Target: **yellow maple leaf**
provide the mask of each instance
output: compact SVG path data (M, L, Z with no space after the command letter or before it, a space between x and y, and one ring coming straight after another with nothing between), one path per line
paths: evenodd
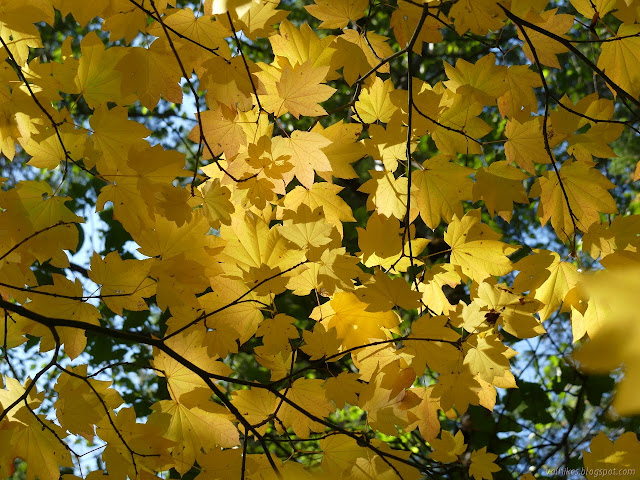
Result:
M140 151L148 145L143 139L151 133L147 128L139 123L127 119L127 110L123 107L115 107L110 110L103 105L95 109L90 121L92 132L89 141L91 148L87 153L85 160L85 165L90 168L95 165L101 174L114 173L127 156L129 151L132 147Z
M221 362L216 361L216 357L209 354L206 346L205 333L201 330L191 330L171 337L166 343L172 350L203 370L220 375L226 375L231 373L231 369ZM198 389L205 388L206 384L202 378L178 361L161 351L155 350L152 365L167 379L169 393L172 399L178 402L183 395Z
M482 307L482 312L487 320L496 318L495 322L500 325L509 333L519 338L529 338L544 334L545 330L537 319L533 317L534 313L541 309L543 305L539 300L522 295L518 295L503 284L495 284L495 281L487 281L477 286L477 297L473 301Z
M536 50L539 62L544 65L556 68L561 68L557 55L569 51L564 45L549 37L536 31L524 27L531 43ZM545 30L553 33L561 37L566 38L565 33L573 26L574 20L574 16L567 14L557 14L558 9L556 8L538 14L531 11L523 18L531 23ZM528 59L532 62L535 62L530 46L525 40L521 31L519 29L518 36L523 42L523 50Z
M543 118L539 117L529 117L521 123L516 119L510 119L507 123L505 134L508 139L504 146L506 158L510 162L514 162L521 168L532 174L535 173L534 163L550 163L551 161L545 149L542 126ZM557 143L552 135L552 131L548 130L549 144L552 149Z
M260 324L256 333L256 337L262 337L263 347L262 351L268 354L275 354L280 351L286 349L289 339L295 339L299 337L298 329L293 325L296 319L285 314L279 314L274 317L265 319Z
M412 291L410 286L403 277L392 278L388 275L380 270L376 268L372 281L364 283L364 288L356 289L354 292L359 299L364 302L369 304L368 310L373 311L385 311L397 306L407 310L419 308L421 296L420 292Z
M197 187L202 195L204 213L210 225L218 230L222 222L228 226L231 222L231 215L235 210L234 204L230 201L231 193L228 187L221 185L220 179L211 179Z
M463 214L462 201L471 199L472 188L476 190L469 176L473 170L459 165L450 161L446 156L437 156L430 160L425 161L423 165L424 170L413 170L412 175L412 196L416 202L422 219L429 228L433 229L437 228L442 218L449 223L454 216L461 218Z
M572 155L578 160L586 162L591 162L593 156L601 158L608 158L617 156L609 145L621 136L624 128L623 125L600 123L589 126L588 132L572 135L567 139L568 145L567 152Z
M170 102L177 103L182 103L182 90L179 84L181 73L177 65L177 61L165 38L157 39L149 48L136 47L128 48L125 54L115 68L127 80L122 82L122 91L124 95L136 95L142 105L150 109L154 109L161 97Z
M331 65L331 59L336 49L330 46L335 38L329 35L320 39L307 23L302 24L299 30L289 20L283 20L279 26L279 34L270 36L269 40L275 55L286 58L294 66L310 61L311 67L327 67Z
M273 155L278 156L285 155L289 155L293 169L283 175L287 183L295 176L303 186L310 189L314 182L314 172L319 171L325 172L331 170L331 165L323 149L331 144L331 141L319 133L295 130L289 138L276 137L273 141Z
M359 457L367 454L362 447L357 444L356 440L346 435L339 434L330 436L321 440L320 443L321 450L323 451L322 464L323 469L333 474L340 475L349 470L355 465L356 461Z
M357 75L363 74L380 63L380 58L385 58L393 54L393 50L387 42L388 37L372 32L367 32L367 38L361 33L354 29L346 29L338 39L345 41L356 47L355 49L348 47L347 43L337 42L335 46L340 48L334 57L338 63L339 67L344 66L346 71L345 75L347 79L355 81ZM389 73L391 67L387 64L382 66L376 70L380 73ZM365 62L362 61L362 55L363 53Z
M491 229L488 225L481 223L480 210L471 210L460 219L454 216L444 236L445 242L451 246L451 263L460 266L463 273L477 282L481 282L491 275L505 275L513 269L508 256L518 248L502 243L498 239L502 236Z
M536 111L538 103L536 98L534 88L542 86L540 76L526 65L515 65L508 67L505 75L506 91L498 100L498 106L501 114L510 118L520 118Z
M233 18L237 31L242 30L247 37L254 41L261 37L266 38L273 34L275 25L286 19L290 12L286 10L281 10L277 9L280 0L267 2L251 3L249 9L240 16L237 20ZM232 15L232 17L238 17L238 14Z
M432 137L438 148L444 155L454 155L458 153L469 154L480 154L482 150L480 144L476 139L484 136L491 131L491 127L479 117L485 105L478 101L474 95L460 95L450 90L446 90L441 102L444 109L438 118L439 125L433 127L431 133Z
M474 450L471 454L471 463L469 466L469 474L476 480L481 480L485 479L489 480L493 479L493 473L501 470L501 468L493 462L499 457L494 454L486 452L486 446L479 450Z
M342 28L346 26L349 21L355 21L364 16L365 9L368 5L368 0L315 0L314 5L305 6L305 8L311 15L323 21L318 28L331 29Z
M59 318L63 318L98 325L101 316L95 306L83 301L84 292L81 284L77 278L74 282L58 274L53 274L53 285L46 285L38 287L38 291L48 293L53 295L33 295L29 307L30 311ZM87 340L83 329L65 327L58 330L61 342L65 344L65 351L72 360L85 350ZM43 337L40 346L41 351L47 351L55 347L56 342L48 329L41 329ZM39 331L42 326L38 326Z
M282 101L282 105L273 113L277 116L281 116L288 111L297 119L302 115L309 116L317 116L326 114L326 110L318 104L328 99L337 90L322 83L326 77L329 67L313 67L310 60L292 68L286 65L283 70L280 79L276 84L277 92Z
M35 5L26 5L22 2L16 1L6 1L0 7L0 31L8 49L11 53L20 67L26 65L29 58L29 48L41 48L43 44L38 30L33 24L43 20L42 16L44 8L34 8Z
M411 241L413 254L418 255L430 241L423 238L414 239L406 238L403 245L399 221L395 218L387 218L374 211L369 217L365 230L357 226L359 248L363 251L360 254L365 266L369 267L377 265L387 269L391 269L392 273L406 271L411 264L409 257L409 241ZM421 263L418 259L414 259L414 264Z
M571 0L571 3L578 12L589 19L593 18L597 14L601 18L616 7L616 0Z
M356 103L355 101L353 118L364 123L370 124L379 121L385 123L389 122L392 116L398 109L393 102L393 94L395 90L390 79L383 81L380 77L375 77L375 79L370 87L364 89L360 94Z
M362 390L363 384L359 381L360 375L354 373L342 372L336 377L332 377L328 378L324 385L327 398L333 401L338 408L345 408L345 404L356 405L358 404L358 396Z
M529 176L504 161L493 162L489 167L483 167L477 170L475 176L476 181L473 185L473 201L483 200L491 216L496 214L502 217L508 222L510 222L513 214L514 202L523 203L529 203L528 197L523 185L523 181Z
M540 197L537 213L543 226L551 218L551 223L559 238L566 240L574 234L574 224L580 230L586 232L592 224L600 222L600 213L617 213L616 202L607 190L615 188L614 184L609 181L603 174L589 163L569 160L562 165L559 175L551 171L546 172L536 180L529 194L531 198ZM568 203L565 197L565 191L568 198ZM560 185L561 180L564 188Z
M319 323L314 326L313 331L304 330L303 337L305 344L300 349L310 356L310 360L316 360L337 354L341 345L341 341L337 338L337 329L333 328L327 330L323 323ZM334 360L338 360L337 356Z
M302 248L321 247L331 243L331 235L334 230L333 226L324 218L322 208L319 207L312 211L307 205L302 204L295 210L285 210L283 216L283 224L279 231L281 235L295 244Z
M406 148L407 144L407 130L405 125L393 118L386 126L375 124L370 125L368 129L369 138L364 140L363 144L369 154L376 160L382 161L386 170L394 173L397 169L400 161L406 162L407 158ZM411 152L414 152L417 146L417 142L411 141Z
M88 441L92 440L95 434L94 425L99 423L108 413L112 414L114 409L123 404L123 399L115 389L108 388L113 382L88 379L86 382L81 378L69 374L58 377L55 387L58 397L55 403L57 418L61 425L70 432L81 435ZM71 369L72 374L87 377L87 365L81 365Z
M310 414L322 419L335 410L330 401L326 398L322 380L299 378L292 383L291 387L281 392L284 395L292 402ZM278 416L285 428L291 427L296 435L305 438L309 436L310 431L324 431L325 426L313 420L303 413L296 409L288 403L284 402L281 407ZM277 422L278 430L282 430Z
M481 57L474 65L463 59L459 59L454 67L444 61L445 72L449 80L445 81L444 85L448 88L457 93L475 95L479 101L487 105L494 104L496 99L505 93L507 86L504 81L507 69L502 66L496 65L496 59L494 53Z
M447 431L442 431L441 438L439 439L432 439L430 443L433 449L430 455L430 458L440 463L450 463L458 460L458 456L463 454L468 446L464 442L463 431L458 431L455 436Z
M107 306L118 315L122 315L123 309L134 311L148 310L148 306L143 299L155 295L155 282L148 276L154 260L122 260L117 252L111 252L103 260L96 252L92 257L89 278L101 286L101 295Z
M171 455L175 463L175 468L179 473L184 474L191 469L196 459L196 455L202 450L206 453L215 447L230 448L239 445L239 432L230 420L232 416L222 407L208 400L211 392L207 389L203 389L184 394L179 401L171 400L163 400L152 405L154 412L149 416L148 424L164 427L165 415L170 415L169 423L162 436L176 443L171 449Z
M259 434L263 434L269 427L269 422L265 421L273 414L279 402L275 394L266 389L256 388L241 390L237 390L232 393L232 403L237 408L247 421L254 425L256 425L264 422L264 424L256 429Z
M637 98L640 94L640 39L637 37L640 32L640 25L634 24L631 25L623 24L617 30L616 37L628 37L626 38L619 38L615 41L603 44L597 66L603 70L619 87L631 94L632 97ZM618 93L608 85L615 97Z
M450 264L433 265L421 280L419 287L419 291L423 293L422 301L436 314L447 314L454 308L449 301L443 290L444 285L453 288L461 282L460 275L455 271L455 267Z
M412 324L411 333L405 341L402 353L410 357L409 361L412 369L418 374L424 372L427 366L432 370L439 373L451 371L457 364L461 357L461 353L453 343L459 340L459 334L447 326L448 318L444 316L431 317L424 315Z
M379 214L389 218L394 217L401 220L405 217L407 206L407 199L408 181L406 177L395 177L392 172L384 171L370 170L368 174L372 177L357 190L370 194L367 200L367 208L370 210L376 210ZM415 219L418 213L417 209L411 208L411 220Z
M362 125L355 123L349 123L337 122L325 128L318 122L311 131L318 133L331 141L331 143L322 149L331 164L331 170L326 172L318 171L317 174L330 183L333 177L345 179L357 178L358 175L350 164L365 156L365 146L358 140L362 131ZM314 183L314 187L319 184Z
M313 210L321 206L326 220L331 223L342 233L342 222L355 222L350 206L338 195L344 189L338 185L324 182L314 182L310 189L298 186L291 190L284 198L284 208L294 211L304 204L309 206Z
M379 312L371 312L366 309L368 305L359 300L355 294L348 292L339 292L334 295L321 317L315 311L311 318L321 321L327 329L336 328L338 336L342 341L342 345L346 349L361 345L365 345L373 341L388 338L391 332L396 330L399 323L399 319L396 313L391 311Z
M260 0L206 0L205 9L209 14L218 15L233 11L236 15L241 16L246 12L247 12L253 3L259 3Z
M83 37L81 44L82 55L79 61L75 84L78 92L72 92L82 94L86 102L91 108L96 107L109 101L123 101L121 90L121 72L115 68L128 50L115 48L105 49L103 44L95 32L90 32Z
M578 279L578 269L574 264L563 261L557 253L544 250L534 250L534 254L523 258L514 265L514 269L519 271L513 285L515 291L529 291L534 292L534 298L542 303L542 309L538 312L541 320L546 320L560 306L566 295L576 284Z
M422 9L419 5L400 0L398 3L398 7L391 16L390 24L400 47L405 47L408 43L416 30L422 14ZM438 19L429 16L424 20L420 31L413 46L413 51L417 54L421 54L423 43L440 43L442 40L442 35L439 30L442 26Z
M438 411L440 410L439 403L437 400L431 397L431 392L432 388L423 388L417 387L410 390L421 398L421 402L416 409L415 413L418 418L418 426L420 434L426 442L430 442L435 439L440 431L440 423L438 415Z
M24 150L33 157L29 160L28 164L38 168L42 168L51 170L56 168L61 162L65 162L69 157L75 161L80 161L82 158L82 153L85 147L86 137L85 133L68 125L64 125L59 129L60 137L64 145L64 149L56 133L47 133L43 135L32 135L23 145Z
M464 364L469 366L471 372L480 379L490 383L492 383L496 377L503 377L510 368L509 358L514 352L504 345L499 339L497 334L485 335L473 334L465 340L464 347L465 355L464 360Z
M26 480L55 480L60 478L60 467L74 467L68 451L61 443L68 436L65 431L54 423L23 408L14 414L16 422L11 429L0 431L0 440L9 453L9 461L14 461L17 457L27 462Z
M503 11L499 8L497 0L462 0L453 5L449 15L455 19L454 25L457 33L461 35L469 30L473 33L483 36L487 34L489 30L499 30L506 18Z

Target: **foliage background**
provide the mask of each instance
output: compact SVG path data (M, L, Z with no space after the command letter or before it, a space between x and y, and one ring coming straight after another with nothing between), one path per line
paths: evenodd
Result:
M544 469L563 465L577 469L583 465L581 453L599 431L614 439L626 431L639 431L638 417L623 418L611 413L615 381L622 374L588 375L577 369L570 356L574 347L569 314L556 312L545 322L546 335L523 341L503 332L505 344L520 353L511 361L518 389L499 390L494 411L472 404L464 414L448 418L439 413L443 431L462 432L469 451L485 448L498 456L495 462L502 469L492 474L496 479L517 478L530 471L543 478L555 478ZM75 165L47 170L26 166L30 157L20 146L12 161L0 155L5 192L27 179L48 182L59 196L71 197L65 206L88 221L79 228L80 242L68 268L58 268L47 262L32 265L38 285L50 285L55 273L81 281L85 294L94 294L98 286L86 276L93 250L103 256L118 251L122 259L140 258L130 232L123 228L110 207L94 214L96 202L104 183ZM441 43L425 43L408 68L406 54L391 60L389 77L397 88L406 88L408 72L431 85L448 80L443 61L453 65L461 58L473 63L489 54L500 56L504 65L528 65L514 23L505 23L503 27L484 36L467 32L462 35L443 25ZM109 378L139 419L147 419L155 402L169 398L166 379L132 365L148 365L154 356L150 348L90 334L81 360L97 369L115 360L125 362L98 377ZM598 269L598 263L569 241L563 243L550 225L540 226L537 201L527 204L515 203L511 223L482 211L482 220L504 236L503 242L523 246L510 257L515 262L539 248L551 250L585 270ZM186 154L186 170L195 169L197 144L186 138L194 124L194 103L189 85L182 79L183 104L162 100L153 111L136 102L128 107L128 117L151 130L149 142ZM30 49L29 60L43 63L61 61L64 41L70 41L73 56L81 56L81 40L93 31L109 46L147 46L150 38L140 32L129 44L123 40L111 41L99 17L81 27L72 14L64 16L56 9L54 24L37 23L43 47ZM627 128L611 145L616 156L597 162L597 167L617 188L610 190L621 216L638 214L637 185L630 181L638 161L638 134ZM572 54L560 53L560 69L544 69L553 91L575 102L594 92L601 97L612 98L606 84ZM360 251L357 228L365 228L370 214L365 193L357 190L382 163L367 155L353 165L359 178L334 179L357 222L345 223L342 244L351 255ZM433 447L415 431L391 436L371 431L366 435L382 439L393 448L412 451L411 461L431 467L432 474L451 479L468 478L469 454L450 464L437 464L428 457ZM101 325L163 336L169 314L158 307L153 298L146 299L150 310L117 315L98 299L91 300L99 310ZM504 158L504 132L507 122L495 107L485 107L479 116L493 129L483 140L483 156L458 154L456 163L475 169ZM317 441L288 441L271 426L267 433L274 456L312 466L322 460ZM398 3L370 1L367 15L348 25L387 36L392 52L403 49L391 32L390 18ZM261 341L255 337L226 359L238 378L268 383L270 371L255 360L254 349ZM14 373L22 381L50 360L50 353L39 353L40 336L27 335L28 341L21 348L3 351L13 358ZM297 319L296 326L302 330L314 326L309 317L317 303L316 294L300 297L287 291L276 296L274 308ZM323 105L329 114L318 121L326 127L347 118L352 109L341 108L352 100L353 88L340 78L326 83L337 90ZM431 239L425 257L429 266L446 263L450 259L443 239L446 223L433 230L417 220L415 237ZM568 35L575 41L591 41L618 29L621 21L610 13L601 24L589 29L591 19L578 16ZM77 126L87 126L93 112L82 95L61 93L53 108L67 111ZM289 12L287 19L298 27L308 23L321 38L331 32L319 28L320 21L302 8L312 2L283 0L278 7ZM272 62L273 56L268 38L249 39L241 34L241 46L250 62ZM355 407L334 412L330 419L344 429L357 431L363 427L363 411ZM348 355L338 362L309 371L321 379L355 369ZM281 131L307 130L315 120L286 114L276 124ZM440 153L428 135L421 138L413 157L418 164ZM452 304L471 301L468 284L445 290ZM39 380L38 389L53 393L59 373L52 369ZM544 2L543 9L576 15L575 7L569 2ZM81 458L85 468L102 470L105 466L98 451ZM598 55L598 42L577 45L594 62ZM619 101L613 118L634 118L630 122L637 126L637 117L633 117ZM418 317L418 310L401 311L403 326L410 326ZM69 445L90 450L92 443L76 435ZM39 413L53 412L54 397L47 396ZM415 385L429 385L438 377L429 371ZM296 364L300 369L312 364L301 351ZM247 444L247 453L261 453L261 445L252 441ZM178 0L176 7L198 9L198 3ZM27 465L19 460L14 478L25 475ZM464 202L465 211L483 206L482 202ZM560 145L559 161L567 161L566 145ZM177 180L188 191L191 179L187 177ZM2 364L2 375L13 376L6 362ZM66 11L80 10L80 5L70 1ZM536 175L548 170L548 165L537 164ZM229 37L228 46L237 55L237 44ZM181 477L192 478L198 473L195 468ZM533 182L532 176L524 182L528 192ZM510 285L515 277L513 273L503 278ZM12 73L14 66L9 60L4 69ZM444 2L443 12L449 11L452 2ZM545 93L538 87L539 106ZM180 477L174 469L168 474L172 479ZM203 91L198 91L202 104L206 102ZM228 383L225 388L232 390L238 387Z

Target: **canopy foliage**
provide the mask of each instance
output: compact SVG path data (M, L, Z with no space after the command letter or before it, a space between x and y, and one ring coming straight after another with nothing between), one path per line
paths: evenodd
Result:
M640 288L640 157L640 0L204 0L6 0L0 4L0 50L5 61L0 72L0 338L0 477L49 480L78 478L291 479L485 479L540 478L577 477L639 478L640 332L635 305Z

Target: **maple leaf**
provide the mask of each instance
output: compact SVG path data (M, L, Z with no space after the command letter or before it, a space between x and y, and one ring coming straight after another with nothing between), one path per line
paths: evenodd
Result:
M341 474L354 466L358 458L364 454L363 450L354 439L345 435L334 435L321 440L320 445L323 452L322 465L328 472L336 474Z
M143 150L146 144L142 139L148 136L151 132L144 126L138 123L127 119L127 113L125 107L116 107L109 110L103 106L99 106L94 112L90 120L90 124L93 132L89 139L91 150L84 162L89 167L95 165L100 173L113 173L121 163L122 158L127 156L129 151L132 147L136 150Z
M540 64L556 68L561 68L557 56L558 54L566 52L567 48L562 44L539 32L527 28L526 32L533 46L536 50ZM568 31L573 25L574 19L573 15L563 14L557 14L558 9L548 10L539 14L530 11L524 18L531 23L559 36L565 38L564 33ZM534 57L528 42L524 41L523 33L519 31L518 36L524 42L523 47L525 54L530 61L534 63Z
M511 221L514 202L523 203L528 203L527 195L522 182L527 178L527 175L513 167L509 166L507 162L501 161L492 163L488 168L483 167L476 172L475 177L476 181L473 185L473 199L478 200L483 199L490 215L493 216L495 212L509 222Z
M450 463L458 460L458 456L465 452L467 446L464 442L464 437L462 431L458 431L455 436L447 431L443 431L440 439L432 439L430 443L433 449L430 457L434 460L441 463Z
M293 382L292 386L286 391L281 392L292 402L302 409L319 418L323 418L333 412L334 408L325 395L324 389L322 387L322 380L300 378ZM297 436L308 437L310 431L323 431L325 426L311 419L303 413L296 409L288 403L283 403L278 416L285 428L291 427Z
M93 425L100 423L103 418L123 403L123 399L117 391L109 388L112 382L91 379L83 380L87 375L87 365L82 365L72 369L70 374L60 376L56 382L55 389L58 394L58 399L55 404L57 417L63 427L69 431L84 436L89 442L95 434Z
M483 0L479 1L469 0L463 0L456 3L452 8L449 15L455 19L455 27L458 34L463 34L469 30L473 33L481 35L485 35L490 30L497 30L502 26L505 16L495 0Z
M230 201L231 191L226 187L222 185L219 179L212 179L199 186L199 189L202 194L204 212L210 224L214 228L219 228L221 223L228 225L231 223L231 215L235 210L234 204Z
M264 425L256 429L259 434L263 434L269 427L267 420L274 412L278 403L278 399L273 393L265 389L253 388L251 389L234 391L232 401L233 404L251 424L256 425L265 422Z
M314 5L305 6L305 9L311 14L322 21L318 28L332 29L345 27L349 21L355 21L362 17L368 4L368 0L315 0Z
M365 283L363 288L358 289L354 292L359 299L364 302L370 305L366 308L371 311L383 311L388 310L397 305L407 310L418 308L421 295L419 292L412 291L409 285L404 279L400 277L392 278L378 269L375 273L371 283Z
M175 462L175 467L178 472L183 474L190 470L201 448L206 453L215 446L226 448L237 446L239 442L239 433L229 418L230 414L223 408L208 400L209 394L207 389L193 391L181 396L180 401L168 400L160 401L151 407L154 411L149 418L149 425L157 425L164 429L164 415L170 415L169 424L164 432L164 437L176 443L171 450L171 454Z
M507 87L504 83L504 79L506 74L506 68L495 65L496 60L494 54L489 54L479 59L475 65L468 62L463 59L459 59L454 67L444 61L445 71L449 80L443 83L445 86L455 92L475 95L479 101L487 105L492 103L505 92Z
M392 116L397 110L392 100L394 89L392 82L389 79L384 81L376 76L372 85L364 90L359 96L354 106L354 119L369 124L378 121L385 123L389 122Z
M370 210L377 210L378 213L386 217L394 217L401 220L405 215L407 207L407 200L408 180L404 177L395 178L391 172L373 170L368 172L372 178L363 184L358 190L369 194L367 205ZM413 219L418 213L414 212Z
M475 480L484 480L482 479L492 480L493 476L492 473L502 470L492 462L497 459L497 455L486 452L486 447L481 448L483 449L473 451L471 454L471 463L469 467L469 474L474 477Z
M147 310L148 306L143 299L153 296L155 292L155 282L148 277L153 261L122 260L116 252L112 252L103 259L95 252L91 260L91 269L89 275L92 280L101 286L101 293L107 306L116 313L121 315L124 309L135 311Z
M206 384L202 378L177 360L163 352L158 351L154 353L153 365L168 380L168 389L172 399L178 402L183 395L198 389L204 388ZM205 335L202 331L193 331L191 332L178 334L166 341L173 351L195 365L207 371L225 375L232 371L221 362L217 362L215 358L208 354L208 350L204 341Z
M317 104L328 99L337 89L322 84L330 67L313 67L309 60L300 65L296 65L293 69L287 66L283 69L280 79L276 84L278 94L282 101L282 106L275 111L275 116L280 116L289 111L296 119L303 115L317 116L326 114L326 110Z
M331 144L330 140L318 133L296 131L288 138L277 137L274 141L273 150L275 156L285 155L289 155L293 168L283 176L289 180L295 176L303 186L310 190L314 182L314 172L319 171L331 171L331 165L323 149Z
M525 257L514 265L514 269L519 271L513 285L514 289L518 291L535 291L534 298L542 302L542 308L539 313L541 320L545 320L559 307L567 293L576 285L578 277L578 269L573 263L562 261L558 253L542 250L535 250L533 255Z
M275 354L279 351L284 350L290 339L298 338L299 334L293 323L296 319L284 314L279 314L270 319L265 319L260 325L256 333L256 337L262 337L264 352Z
M618 40L607 44L603 44L597 66L603 70L619 87L628 92L636 99L640 94L640 57L637 50L640 46L640 41L637 36L640 31L640 26L636 25L626 25L622 24L618 29L616 36ZM608 85L615 97L618 93Z
M359 345L365 345L371 341L379 339L387 338L388 332L395 330L399 323L397 315L393 311L377 312L371 312L367 310L367 304L359 300L355 294L348 292L340 292L335 294L330 303L312 314L312 318L323 323L327 329L336 328L339 337L342 341L342 345L346 349Z
M577 228L586 232L592 224L600 221L600 213L617 213L617 207L613 198L607 191L616 186L589 163L577 161L567 161L562 166L558 175L553 172L546 172L536 180L529 194L532 198L541 197L538 208L538 214L543 225L550 219L558 237L565 239L569 238L574 232L574 221Z
M303 337L305 344L300 349L310 356L310 360L316 360L337 354L341 345L341 341L337 338L337 329L334 328L327 330L323 324L317 323L312 332L306 331L303 332Z
M238 16L242 16L250 8L252 3L258 3L260 0L209 0L207 3L209 8L206 9L213 15L222 14L232 11Z
M421 218L429 228L434 229L440 224L441 219L450 222L453 216L462 217L463 213L462 201L471 199L471 190L476 188L469 176L472 170L452 162L445 156L439 156L429 160L425 161L423 165L424 170L415 170L412 174L412 195L417 203ZM442 180L447 177L446 183Z
M422 14L422 8L415 4L400 0L398 3L398 7L393 13L391 17L390 24L392 28L399 45L403 47L407 45L416 30ZM439 31L442 25L437 18L428 17L422 22L422 27L413 46L413 51L419 55L422 51L422 43L440 43L442 40L442 35Z
M287 20L283 20L279 26L279 34L270 36L269 38L274 54L288 59L293 66L310 61L311 67L325 67L330 66L332 54L336 51L330 45L333 41L333 37L327 36L321 39L311 28L308 24L303 24L298 30L292 23Z
M444 239L451 248L451 263L460 266L464 274L479 282L492 275L504 275L511 271L512 267L508 255L516 251L516 248L505 244L499 241L500 235L492 230L489 226L480 223L480 210L472 210L459 219L455 215L445 234Z
M32 136L24 143L23 147L28 154L32 156L28 164L38 168L55 169L60 163L67 160L67 156L78 161L82 156L82 152L85 146L86 136L84 133L71 127L66 126L60 129L61 144L57 134L41 135ZM63 144L66 150L62 149Z
M83 37L81 44L82 56L79 62L75 82L77 93L81 93L90 107L95 107L106 102L118 99L121 94L121 73L114 67L119 63L126 52L126 49L111 49L105 50L103 43L93 31Z
M522 65L508 66L505 75L506 91L498 100L498 104L500 112L503 116L507 116L511 118L528 116L532 112L537 111L537 100L535 96L534 88L542 86L542 82L538 74L532 70L527 66Z

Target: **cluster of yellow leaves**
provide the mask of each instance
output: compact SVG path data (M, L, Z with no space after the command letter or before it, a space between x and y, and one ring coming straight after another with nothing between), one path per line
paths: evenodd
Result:
M461 434L441 430L440 418L457 418L475 404L493 410L498 388L517 388L509 360L518 353L504 344L503 332L523 339L545 334L543 323L561 307L571 313L574 339L592 339L576 358L597 372L624 365L627 370L616 401L619 413L637 413L640 367L632 305L638 286L622 280L639 271L621 268L626 262L638 263L638 218L619 216L608 226L602 215L619 213L608 181L594 159L615 156L609 145L621 135L624 126L613 121L614 102L593 94L574 102L566 97L542 117L534 90L543 86L540 75L527 65L504 66L491 53L472 63L462 59L443 65L447 80L432 84L410 77L412 95L389 79L390 37L344 27L364 17L371 6L366 0L317 0L306 8L331 34L291 23L277 0L207 0L200 12L175 7L175 1L10 0L0 5L0 29L5 55L17 68L0 71L0 152L11 160L20 146L34 168L52 170L81 165L103 183L95 204L97 211L112 208L114 217L133 238L143 259L124 259L122 253L92 254L88 276L100 290L88 297L80 283L55 274L51 285L40 285L30 268L37 262L68 268L66 252L77 249L80 218L64 205L68 200L43 181L23 181L0 194L0 295L38 315L78 322L56 330L14 313L1 334L7 349L23 344L27 335L40 338L41 352L61 348L72 361L86 349L85 328L100 326L101 313L89 299L97 298L116 315L147 310L152 300L166 315L164 339L154 345L152 368L166 380L169 398L151 405L152 412L142 424L109 382L92 379L85 364L61 371L55 388L57 424L33 413L45 396L7 376L0 394L0 444L12 446L0 453L0 473L7 477L16 456L28 462L28 479L54 480L72 460L61 444L69 433L107 444L101 455L110 478L150 478L172 468L183 476L198 464L201 478L273 478L268 455L242 456L240 435L259 438L267 431L304 438L327 429L327 417L351 406L366 414L368 428L387 435L418 431L432 448L431 459L440 463L461 462L468 449ZM506 24L506 12L496 0L459 0L444 18L422 15L436 1L399 2L389 21L397 44L420 54L424 43L441 43L443 22L453 22L456 32L483 35ZM206 103L188 137L208 164L195 174L185 169L185 154L148 143L149 129L127 116L127 107L137 102L151 112L161 102L182 103L182 76L196 74ZM410 457L375 440L364 446L344 432L321 439L323 473L314 474L292 461L281 465L284 477L392 478L398 470L409 479L419 474L398 460ZM498 216L511 223L515 206L537 198L540 224L550 222L560 240L574 244L581 233L583 250L610 270L590 277L556 252L537 249L514 264L510 258L520 247L505 242L486 220ZM639 96L638 8L623 0L601 6L600 17L613 10L623 22L614 41L603 44L597 66L634 99ZM139 46L108 46L95 31L85 34L75 55L69 38L62 45L59 61L30 60L29 49L43 47L35 23L53 24L55 9L84 26L98 16L111 42L122 39L128 44L142 31L149 40ZM357 221L336 180L359 179L353 163L370 156L376 164L358 190L366 196L367 219L356 228L359 252L347 252L344 223ZM237 375L223 360L247 347L272 381L291 380L283 389L247 380L247 389L228 392L216 381ZM575 17L546 8L548 1L513 2L511 13L564 39ZM504 158L475 169L461 164L458 156L483 155L483 138L495 129L481 118L484 110L495 106L504 120ZM518 29L525 53L532 62L556 69L567 45L528 27ZM355 369L330 378L291 377L301 350L312 361L331 363L350 356ZM303 330L300 320L275 311L275 297L286 291L300 297L314 295L318 304L310 315L313 326ZM341 78L356 91L346 123L320 124L336 88L327 84ZM425 251L431 239L417 233L414 221L434 230L443 227L449 262L432 265ZM497 456L484 448L469 452L468 471L475 480L492 479ZM239 34L250 40L267 37L274 55L270 63L255 62L240 52ZM69 110L52 106L67 94L80 97L93 112L87 125L76 125ZM427 137L440 153L415 165L409 157ZM452 305L444 291L460 284L469 288L469 299ZM281 123L289 118L314 117L310 129L289 131ZM419 310L418 319L407 327L399 312ZM582 16L592 16L585 1L571 2ZM569 158L560 165L555 153L566 142ZM603 446L592 444L591 462L598 463ZM517 272L511 286L497 278ZM185 176L199 183L190 190Z

